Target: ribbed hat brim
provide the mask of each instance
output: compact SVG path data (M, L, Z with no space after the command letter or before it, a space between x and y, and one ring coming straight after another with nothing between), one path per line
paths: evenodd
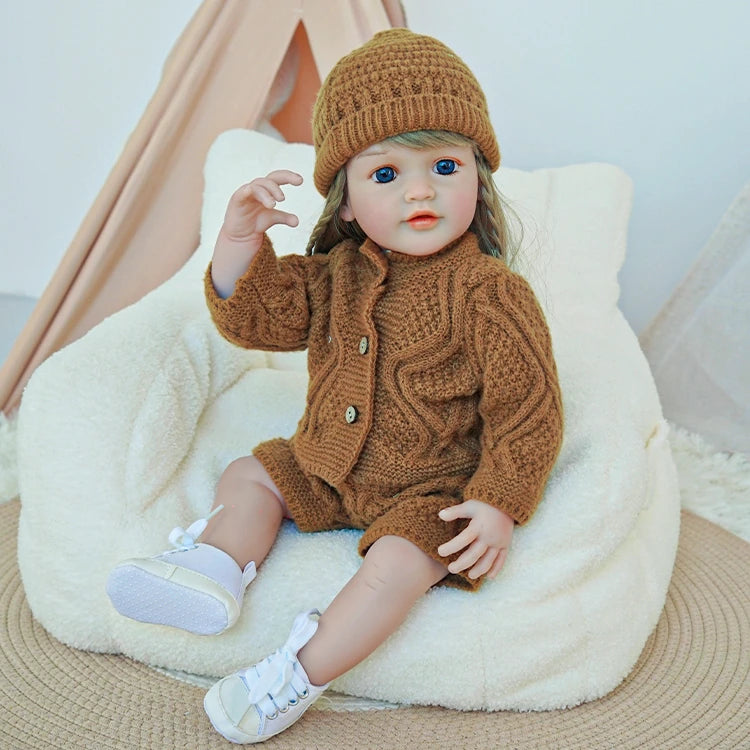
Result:
M321 193L325 194L339 168L368 145L402 133L433 129L436 122L454 121L462 123L461 133L475 141L491 166L495 168L500 164L500 152L492 131L488 131L486 114L467 101L448 96L437 96L428 94L399 99L365 108L340 122L327 133L319 148L314 178L316 187Z

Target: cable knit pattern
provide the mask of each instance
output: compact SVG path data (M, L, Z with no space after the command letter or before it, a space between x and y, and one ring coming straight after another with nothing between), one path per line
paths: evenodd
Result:
M541 310L527 282L497 259L481 254L475 236L469 232L442 251L425 258L384 252L368 239L359 248L354 241L343 241L326 255L276 257L268 238L228 299L219 298L213 287L209 268L204 281L207 300L216 328L229 340L249 348L276 350L308 348L309 387L306 410L290 443L303 471L335 489L353 483L394 497L416 486L433 488L435 494L461 480L464 499L478 499L502 509L522 525L530 518L540 499L562 439L562 407L550 336Z

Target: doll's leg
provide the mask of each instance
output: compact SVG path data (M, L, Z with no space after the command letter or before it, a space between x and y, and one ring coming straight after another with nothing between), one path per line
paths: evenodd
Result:
M411 542L401 537L389 535L379 538L369 549L360 568L321 616L315 634L299 653L299 660L313 685L326 684L355 666L370 654L399 627L416 601L432 586L446 576L448 570Z
M220 633L233 625L238 618L246 587L255 577L256 569L273 545L286 509L282 497L259 461L252 456L235 460L225 471L218 484L213 513L206 524L204 519L185 530L175 529L169 537L175 548L154 557L126 559L112 570L107 583L107 592L114 607L124 616L143 622L173 626L203 635Z
M284 730L296 721L327 688L329 681L349 670L372 652L401 624L413 604L422 594L446 575L447 569L410 542L398 536L383 536L372 544L360 569L316 622L313 611L298 614L286 643L262 662L228 676L216 683L204 697L204 708L215 729L226 738L237 743L252 743L262 741Z
M222 474L218 484L213 509L223 505L223 509L210 519L206 528L200 538L201 542L218 548L230 555L242 569L251 561L258 565L264 560L276 538L283 518L288 515L286 505L280 492L258 459L252 456L235 459Z

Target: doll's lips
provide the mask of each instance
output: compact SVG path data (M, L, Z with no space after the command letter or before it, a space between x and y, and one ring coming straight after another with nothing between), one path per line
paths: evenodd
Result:
M413 228L419 230L432 228L438 221L439 217L431 211L417 211L407 218L407 223Z

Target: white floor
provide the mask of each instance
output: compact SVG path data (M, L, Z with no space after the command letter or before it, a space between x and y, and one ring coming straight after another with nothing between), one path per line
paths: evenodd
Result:
M24 325L37 301L35 298L13 295L0 294L0 364L5 361L13 344Z

